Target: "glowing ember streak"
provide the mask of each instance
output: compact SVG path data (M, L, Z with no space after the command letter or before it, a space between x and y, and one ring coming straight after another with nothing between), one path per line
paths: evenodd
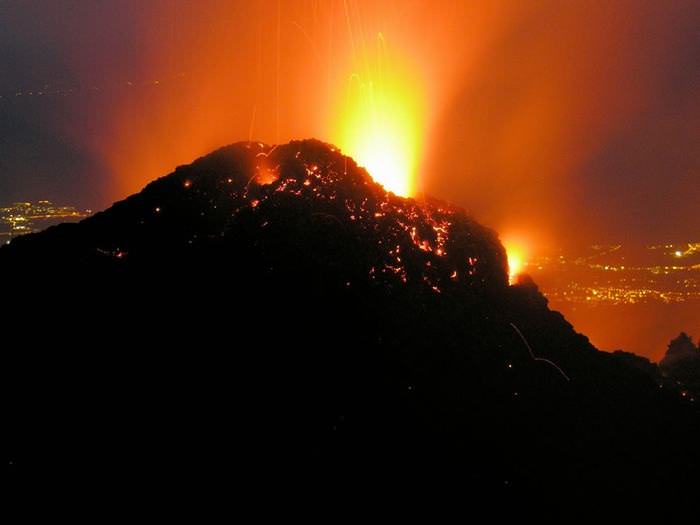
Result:
M343 87L336 112L337 116L331 132L332 141L367 170L374 179L388 190L405 197L412 196L416 190L416 175L424 130L423 99L414 76L397 70L394 60L387 62L387 56L382 56L373 61L369 59L364 61L363 74L352 74L347 85Z

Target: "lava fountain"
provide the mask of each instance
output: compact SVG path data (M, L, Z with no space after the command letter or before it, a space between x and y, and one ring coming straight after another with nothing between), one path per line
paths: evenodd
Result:
M518 276L522 274L527 264L526 260L527 254L526 246L527 244L522 237L506 236L502 239L502 243L506 251L507 256L509 280L510 284L514 284L517 282Z
M345 88L338 102L330 135L332 141L367 170L374 179L388 190L400 196L409 197L415 195L417 186L417 174L425 131L425 110L418 75L412 73L411 69L391 56L380 33L377 38L378 50L375 56L368 56L365 52L361 62L362 66L349 75Z

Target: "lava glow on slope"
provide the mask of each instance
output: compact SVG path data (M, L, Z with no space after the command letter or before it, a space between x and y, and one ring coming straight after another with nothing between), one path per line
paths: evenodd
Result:
M425 133L423 103L418 84L412 76L399 71L394 61L387 61L384 54L373 63L364 59L363 73L354 73L350 75L344 95L338 106L331 133L331 141L340 147L346 155L353 157L361 166L365 167L372 177L386 189L400 196L409 197L415 195L419 154Z
M521 239L515 239L511 237L506 237L502 241L507 253L509 280L510 284L514 284L517 280L518 276L523 272L526 264L526 251L524 248L524 244Z

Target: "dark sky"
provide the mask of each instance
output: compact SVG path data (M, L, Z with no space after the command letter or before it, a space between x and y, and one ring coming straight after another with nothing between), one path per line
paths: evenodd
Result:
M117 82L137 75L139 35L133 20L138 17L137 2L96 0L82 1L46 1L2 0L0 4L0 133L0 201L49 198L57 201L89 207L105 206L111 199L110 191L112 172L93 145L105 124L107 97L89 88L100 86L118 89Z
M423 78L429 109L420 183L427 192L463 205L489 225L554 242L696 240L700 239L700 8L698 1L462 2L398 2L284 0L278 13L276 3L209 0L0 0L0 202L44 198L97 209L138 189L149 180L220 145L249 138L271 141L325 135L330 85L345 74L334 69L342 53L371 31L380 30L388 43L414 60Z

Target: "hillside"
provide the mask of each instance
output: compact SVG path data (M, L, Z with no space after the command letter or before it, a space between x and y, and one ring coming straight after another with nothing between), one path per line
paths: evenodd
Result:
M454 488L523 493L542 490L572 494L601 490L624 493L696 488L700 429L697 406L662 388L644 369L625 356L599 352L559 314L548 309L546 300L528 277L509 287L505 252L496 233L450 205L434 201L417 202L387 193L362 169L331 146L310 139L273 147L252 142L225 147L149 184L142 191L85 220L20 237L0 249L0 268L6 279L3 309L12 375L10 390L11 443L18 476L39 476L57 484L62 476L113 481L178 483L184 479L243 479L266 490L317 490L321 487L405 483L407 474L421 483L456 476Z

